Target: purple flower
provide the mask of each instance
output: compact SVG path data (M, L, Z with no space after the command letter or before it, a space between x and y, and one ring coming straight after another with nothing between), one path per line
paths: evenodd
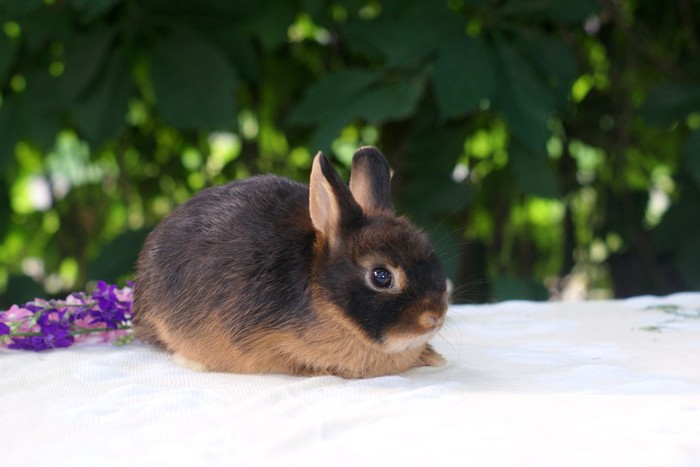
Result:
M98 310L91 310L90 315L93 319L92 324L100 322L104 323L108 329L116 329L127 320L126 314L130 312L131 303L121 301L115 292L117 288L115 285L109 285L102 281L98 281L96 290L93 292L92 297L97 303Z
M41 331L47 344L51 348L69 347L74 341L74 337L69 332L68 328L60 323L57 322L42 326Z
M44 300L38 298L21 306L14 305L7 311L0 311L0 347L36 351L70 346L76 342L109 342L131 336L131 308L133 297L133 289L129 287L122 288L100 281L93 293L77 292L71 294L63 300Z
M12 343L7 346L11 349L17 349L39 351L56 348L69 347L74 341L74 337L70 335L68 329L58 323L51 323L41 327L41 336L21 337L16 337L12 338Z

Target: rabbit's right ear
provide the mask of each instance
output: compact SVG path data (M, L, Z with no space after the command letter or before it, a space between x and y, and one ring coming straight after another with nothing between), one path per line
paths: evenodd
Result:
M339 175L333 168L323 154L319 152L315 157L312 168L309 187L309 207L310 215L314 228L321 233L325 240L332 244L348 229L361 222L363 215L362 210Z
M393 211L390 191L391 169L384 155L374 147L367 146L359 149L353 154L350 182L350 190L354 198L366 213L377 210L384 210Z

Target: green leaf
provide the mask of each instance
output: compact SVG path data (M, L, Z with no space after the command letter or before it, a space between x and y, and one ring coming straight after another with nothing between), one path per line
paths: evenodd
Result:
M584 20L599 8L598 4L596 0L570 0L566 1L556 0L509 0L502 10L506 15L523 16L536 19L547 20L566 23L576 23Z
M30 49L40 49L36 51L42 51L47 49L49 44L58 41L68 41L74 33L74 16L70 10L63 4L57 1L57 4L43 6L23 17L21 22L22 36L26 41Z
M128 108L128 102L132 89L132 83L130 77L129 63L124 49L120 48L112 54L99 79L75 106L74 118L81 135L87 140L94 149L101 147L107 140L116 135L123 129Z
M16 108L17 106L16 99L6 99L0 108L0 177L4 176L7 170L14 163L14 148L20 136L19 130L16 118Z
M4 83L8 77L8 75L14 63L15 58L18 46L18 40L10 38L4 33L0 32L0 83Z
M8 184L6 181L0 178L0 242L3 242L11 224L11 220L13 213L11 208L10 191ZM2 175L2 171L5 167L0 166L0 176Z
M255 15L248 16L245 21L241 23L241 27L245 32L258 38L266 50L270 52L275 50L287 41L287 33L290 25L294 24L295 18L295 11L287 0L280 0L272 1L268 0L265 2L260 2L260 7Z
M558 184L558 180L549 162L547 154L543 152L536 152L527 146L514 139L509 146L509 167L518 185L523 192L531 194L535 196L546 198L555 198L559 196Z
M456 183L450 179L451 172L441 173L441 177L416 174L416 176L406 188L404 193L403 202L407 207L420 221L424 223L465 208L473 198L473 191L467 183Z
M451 177L455 166L463 150L468 129L463 125L456 125L448 127L429 126L413 132L404 156L404 175L407 181L400 201L402 206L412 213L420 223L426 225L442 219L445 215L465 208L471 200L473 194L469 185L465 183L455 183Z
M22 92L8 95L0 109L0 158L10 156L16 142L23 139L38 145L46 151L53 146L56 135L61 129L63 125L61 110L62 104L57 79L52 77L43 70L33 70L25 76L26 86Z
M98 254L91 262L88 269L88 277L91 279L104 280L108 282L115 283L122 277L133 273L139 252L150 230L151 229L139 229L126 231L104 245Z
M7 282L7 286L4 295L0 295L0 309L5 310L14 304L23 304L38 297L42 297L45 293L44 289L33 279L25 275L10 275Z
M347 109L348 113L364 119L371 123L378 124L388 121L406 118L413 114L425 88L425 76L420 76L410 79L392 82L385 82L369 89L360 95L357 101Z
M505 40L496 40L498 65L502 72L502 77L499 81L500 86L494 95L493 104L494 108L503 114L510 128L515 135L537 152L544 152L546 143L551 133L548 127L549 119L553 116L555 108L555 102L551 93L528 61Z
M300 0L300 7L301 11L307 12L312 18L316 18L327 15L327 11L326 4L325 0Z
M682 154L683 158L683 163L693 181L698 189L700 189L700 131L695 131L688 137Z
M403 10L400 16L383 15L371 20L356 19L348 23L343 30L343 36L349 47L360 55L385 59L387 67L405 68L425 60L429 55L435 53L446 41L450 41L462 34L463 20L454 12L449 10L444 2L418 2L411 8Z
M394 82L380 82L373 86L360 88L355 91L342 94L326 103L327 112L312 119L320 124L312 136L313 148L327 148L343 127L356 119L361 119L374 124L379 124L389 121L406 118L413 114L423 93L425 85L425 76L419 76L406 81ZM321 100L315 99L314 101L321 105Z
M181 129L213 130L231 128L235 118L234 96L235 78L231 66L220 50L193 33L181 31L160 39L153 50L150 58L150 69L157 102L157 109L167 122Z
M42 0L4 0L2 3L2 8L11 15L23 15L39 8L43 5L44 1Z
M441 49L435 65L435 74L434 78L436 98L442 118L446 119L464 115L478 109L481 100L490 98L494 89L494 84L498 77L495 70L494 57L495 52L489 43L480 38L461 37L457 40L447 44Z
M537 34L533 36L522 37L522 41L526 47L530 61L540 76L544 78L544 82L553 92L556 98L558 108L563 109L568 105L571 86L578 75L578 66L575 56L566 43L556 36L545 34Z
M319 150L328 153L331 147L333 140L337 138L341 131L351 120L344 114L338 116L334 116L325 121L314 130L310 139L309 146L315 151Z
M700 111L700 85L694 83L692 84L669 83L659 87L650 92L644 104L640 110L640 114L651 124L662 125L670 124L674 121L684 118L691 113Z
M113 30L103 27L86 33L78 34L66 45L65 70L61 77L61 83L65 97L69 100L74 100L81 96L97 77L107 58L114 36Z
M91 20L106 12L117 3L122 0L68 0L77 10L81 12L86 20Z
M234 68L240 78L245 80L252 81L257 80L259 73L258 56L254 47L253 41L249 35L243 34L240 30L227 27L202 31L208 39L222 50Z
M361 93L371 85L379 81L381 76L374 72L352 69L345 69L326 75L316 83L308 88L304 96L290 116L290 122L297 124L314 124L325 121L340 112L344 112L347 107L357 100Z

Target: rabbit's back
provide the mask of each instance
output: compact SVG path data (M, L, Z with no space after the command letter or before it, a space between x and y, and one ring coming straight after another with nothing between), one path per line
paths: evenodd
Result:
M266 175L251 178L204 190L180 206L154 230L148 239L139 259L135 293L135 311L137 331L148 340L159 340L157 329L148 329L150 323L167 322L170 333L192 333L212 320L221 323L233 339L243 339L253 329L282 330L292 325L298 327L309 321L308 294L311 252L315 234L309 218L308 201L308 187L281 177Z

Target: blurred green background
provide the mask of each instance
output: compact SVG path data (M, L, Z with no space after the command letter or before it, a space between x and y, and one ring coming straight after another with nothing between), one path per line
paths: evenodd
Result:
M396 173L393 187L396 206L429 233L456 288L455 301L627 296L700 289L700 8L698 0L396 0L378 1L356 0L0 0L0 309L39 296L53 296L87 288L96 279L123 283L133 273L134 261L147 232L176 206L204 187L267 171L306 181L313 155L320 149L333 157L347 178L351 154L358 145L378 145L388 157Z

